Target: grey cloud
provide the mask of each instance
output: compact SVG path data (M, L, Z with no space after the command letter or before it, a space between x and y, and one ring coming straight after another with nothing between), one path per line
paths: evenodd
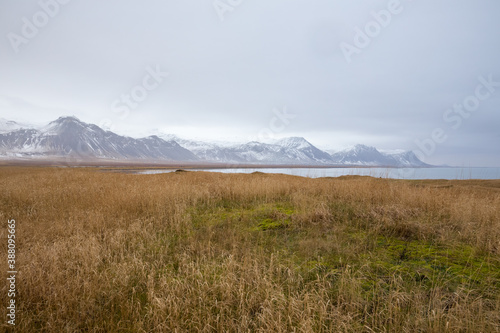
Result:
M254 136L269 124L273 108L286 106L298 116L279 135L301 135L326 148L358 143L373 144L382 149L416 149L415 140L426 139L435 128L444 128L450 136L429 158L429 162L453 164L500 165L500 155L490 140L498 137L500 89L455 131L443 119L444 111L475 91L478 76L492 74L500 81L499 3L491 0L400 1L403 10L375 37L348 64L338 44L343 42L353 44L356 27L363 29L367 23L374 20L372 13L387 9L390 1L329 1L281 0L271 1L245 0L220 20L210 1L121 1L73 0L59 8L58 12L28 43L19 46L19 52L15 53L7 37L9 33L21 34L24 16L29 19L41 8L39 1L2 1L0 5L0 82L0 94L4 101L21 98L27 105L11 103L11 108L0 105L3 118L19 118L39 122L50 121L63 114L73 114L85 121L98 123L105 118L111 120L120 132L143 133L153 128L176 131L176 135L222 138L238 133L243 138ZM157 65L169 72L169 77L123 120L112 111L112 102L140 82L147 67Z

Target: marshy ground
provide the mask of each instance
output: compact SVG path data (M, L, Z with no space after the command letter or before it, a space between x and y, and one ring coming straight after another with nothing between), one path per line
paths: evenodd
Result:
M97 168L1 167L0 172L0 214L5 223L0 229L2 254L7 257L7 219L15 219L18 269L16 332L115 332L122 331L145 332L495 332L500 330L500 180L471 181L406 181L354 176L316 179L270 174L228 174L204 172L179 172L151 175L102 172ZM7 282L0 285L2 304L7 304ZM6 307L2 306L0 328L7 329Z

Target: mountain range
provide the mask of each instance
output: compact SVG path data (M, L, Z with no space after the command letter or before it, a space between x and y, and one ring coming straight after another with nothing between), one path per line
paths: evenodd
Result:
M161 162L185 162L237 164L333 166L341 165L350 166L420 167L429 167L410 152L384 153L373 147L358 144L352 148L337 152L329 153L316 147L302 137L291 137L282 139L272 143L264 143L254 141L242 144L221 144L188 140L165 134L138 138L122 136L94 125L83 122L74 117L62 117L44 126L36 127L7 120L0 119L0 158L6 159L26 158L31 159L39 158L44 159L73 157L83 160L99 160Z

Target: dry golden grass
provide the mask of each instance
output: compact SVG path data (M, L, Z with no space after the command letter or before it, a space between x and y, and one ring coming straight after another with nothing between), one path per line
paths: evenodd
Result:
M16 332L402 332L498 332L500 328L500 181L400 181L362 177L311 179L281 175L188 172L152 175L139 175L105 172L93 168L30 168L2 167L0 171L0 213L3 220L15 218L17 226L18 305ZM0 232L2 253L7 257L6 222ZM7 283L1 283L2 305L7 303ZM7 330L6 309L3 305L1 329Z

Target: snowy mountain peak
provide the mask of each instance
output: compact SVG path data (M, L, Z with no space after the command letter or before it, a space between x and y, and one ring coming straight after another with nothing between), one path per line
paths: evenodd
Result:
M32 128L33 126L26 124L22 124L15 121L9 120L2 118L0 118L0 134L3 133L7 133L18 130L24 128Z
M372 152L377 151L378 153L378 151L375 147L371 146L369 146L362 144L356 144L353 148L352 150L359 151L357 152L364 151L368 151Z
M358 144L353 147L339 152L331 155L336 162L341 164L360 165L373 165L388 166L393 165L393 161L383 154L379 152L376 148L368 146L362 144Z
M166 141L177 141L182 140L179 137L173 134L167 134L159 133L154 136L156 136L160 137L160 138L165 140Z
M65 117L61 117L51 122L40 130L48 135L55 135L63 133L67 133L69 135L75 135L80 132L87 129L90 130L99 130L105 132L98 127L94 125L87 124L79 120L78 118L70 116Z
M10 126L14 126L18 125L18 123L14 121L5 119L6 118L0 118L0 124L3 125Z
M61 124L76 123L81 124L85 124L76 117L74 116L63 116L49 123L49 125Z
M253 146L258 146L264 144L257 141L251 141L245 144L242 145Z
M278 140L276 144L284 147L291 148L303 149L304 148L310 147L313 145L304 138L302 137L290 137L279 140Z
M397 167L406 167L410 166L417 167L424 167L429 166L421 161L410 151L382 152L378 150L374 147L361 144L358 144L353 147L331 154L332 158L339 164L356 165L378 166Z

